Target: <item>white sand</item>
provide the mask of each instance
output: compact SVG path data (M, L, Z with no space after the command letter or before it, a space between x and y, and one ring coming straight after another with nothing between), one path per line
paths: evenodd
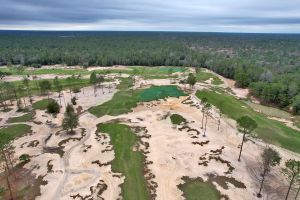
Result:
M110 100L116 91L113 86L111 94L106 87L103 95L99 88L95 97L93 87L87 87L77 94L78 100L78 105L82 106L84 112L80 116L80 125L76 130L76 135L69 135L61 130L61 122L64 114L60 114L55 118L43 111L37 111L35 121L39 121L43 124L36 124L32 122L26 123L32 126L33 134L16 139L13 143L16 148L16 159L22 154L27 153L32 156L31 160L25 167L32 170L36 177L41 176L48 181L47 185L41 187L41 196L36 199L71 199L71 195L79 194L83 196L90 194L90 187L93 187L93 198L97 200L95 186L99 183L107 185L107 189L101 194L102 198L111 200L120 198L121 189L119 185L123 183L125 177L121 174L112 173L110 162L115 158L108 134L99 134L98 138L95 133L97 124L113 119L120 118L131 119L132 123L124 122L129 125L145 127L151 137L141 139L150 144L146 160L154 162L147 166L156 177L150 180L157 183L156 194L158 200L170 199L175 200L183 199L182 193L177 186L182 182L181 177L186 176L193 178L200 177L207 181L207 173L212 173L232 177L246 185L246 189L237 188L230 184L228 190L224 189L214 181L216 188L231 199L256 199L255 195L258 190L258 182L257 177L259 173L257 168L259 156L266 144L260 141L247 141L244 145L241 162L237 161L242 134L237 131L234 120L222 118L220 131L217 130L218 111L213 109L208 121L206 137L202 136L203 131L201 127L202 114L200 109L180 103L187 97L175 98L169 98L165 101L155 101L141 104L130 113L117 116L106 116L98 118L85 111L90 107ZM213 160L209 161L207 167L200 164L199 158L212 150L220 149L224 145L223 153L219 155L222 160L230 162L234 169L230 175L224 174L228 169L226 164ZM268 190L269 195L276 199L280 199L276 192L276 188L282 186L286 187L287 183L280 172L280 167L275 167L267 183L273 186L273 190ZM168 112L180 114L187 119L189 127L200 131L201 135L196 135L194 131L178 130L179 126L172 125L169 117L163 118ZM65 152L63 156L45 151L45 148L57 147L62 140L81 137L81 128L85 129L85 135L80 141L76 140L67 142L63 146ZM170 85L169 79L143 80L139 79L135 87L139 87L143 84L147 85ZM270 145L278 150L284 159L295 158L300 159L300 155L281 148ZM1 113L1 126L5 123L6 119L11 116L19 116L15 109L7 113ZM66 103L70 101L71 96L68 90L63 92ZM34 140L40 141L36 147L29 147L28 144ZM199 100L192 94L192 101L199 106ZM208 140L210 142L201 146L191 142L203 142ZM52 171L48 172L47 165L49 161L53 166ZM58 100L58 95L54 92L50 97ZM65 105L63 99L61 111L63 113ZM207 86L197 85L196 90ZM36 100L42 99L46 97L37 97ZM206 160L210 155L204 155ZM96 162L104 165L99 166ZM54 134L60 131L59 135Z

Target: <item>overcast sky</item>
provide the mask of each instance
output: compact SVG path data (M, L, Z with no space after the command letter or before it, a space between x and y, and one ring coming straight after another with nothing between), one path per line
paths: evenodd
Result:
M43 30L98 30L149 31L188 31L211 32L265 32L288 33L300 33L300 0L138 0L31 0L0 0L0 29Z

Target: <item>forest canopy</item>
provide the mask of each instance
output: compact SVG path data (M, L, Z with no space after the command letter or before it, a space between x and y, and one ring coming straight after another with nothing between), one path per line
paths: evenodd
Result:
M259 98L263 103L270 104L292 111L296 114L300 114L300 35L294 34L244 34L222 33L188 33L166 32L53 32L23 31L0 31L0 64L9 66L16 65L38 67L42 65L63 64L67 65L94 66L130 65L153 66L175 66L208 68L225 77L235 79L238 87L249 87L252 94Z

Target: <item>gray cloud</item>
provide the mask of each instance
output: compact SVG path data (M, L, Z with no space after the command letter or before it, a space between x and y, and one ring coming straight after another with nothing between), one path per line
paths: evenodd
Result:
M49 29L70 30L74 29L79 30L146 30L187 31L217 31L240 32L300 32L300 1L292 0L253 0L249 1L231 0L215 0L211 1L207 0L144 0L142 1L134 0L30 0L0 0L1 9L0 16L0 29L30 29L45 30Z

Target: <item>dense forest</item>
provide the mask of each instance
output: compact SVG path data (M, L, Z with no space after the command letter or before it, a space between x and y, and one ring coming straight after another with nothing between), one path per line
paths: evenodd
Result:
M59 64L89 66L134 65L157 66L187 66L208 68L226 77L235 79L238 87L249 87L252 94L261 100L264 104L269 104L300 114L300 35L284 34L242 34L220 33L187 33L165 32L60 32L0 31L0 65L18 65L38 67L44 65Z

